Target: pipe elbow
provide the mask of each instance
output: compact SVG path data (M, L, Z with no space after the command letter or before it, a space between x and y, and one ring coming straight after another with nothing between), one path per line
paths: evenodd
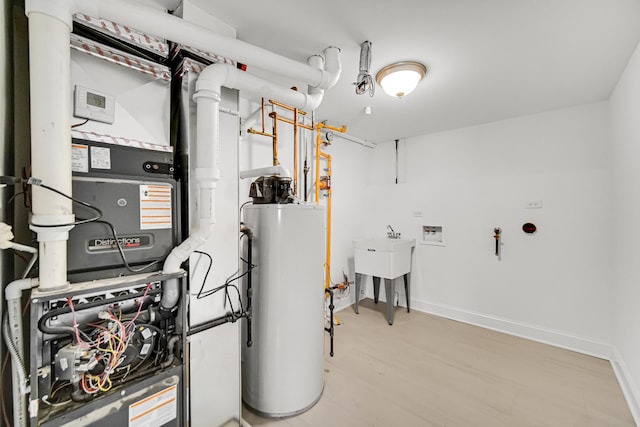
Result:
M71 1L67 0L25 0L25 13L28 17L32 13L40 13L59 20L64 23L72 30L73 22L73 15L82 9L86 13L92 16L98 16L97 2L94 0Z
M214 224L208 224L208 225L196 231L188 238L178 246L174 248L164 261L163 268L163 274L170 274L178 272L182 263L196 250L208 240L212 233Z
M324 52L325 57L324 70L322 74L322 79L319 85L315 86L321 89L328 89L334 86L338 81L340 77L342 69L340 54L340 49L331 45L330 47L326 48Z
M8 301L13 300L20 299L23 291L33 288L38 286L38 280L34 278L28 278L16 280L8 284L5 289L5 299Z
M305 104L302 109L306 111L313 111L320 106L323 100L324 94L324 90L316 88L310 88L309 92L306 96Z
M199 76L195 86L196 92L194 95L194 99L197 103L198 98L202 97L219 101L221 100L220 92L223 85L227 86L231 75L231 66L227 64L216 63L209 66L202 71Z

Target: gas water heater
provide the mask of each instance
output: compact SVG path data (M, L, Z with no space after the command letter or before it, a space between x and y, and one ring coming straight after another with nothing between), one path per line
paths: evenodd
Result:
M253 232L253 280L252 345L247 347L247 340L243 339L243 398L245 403L256 412L264 416L279 417L294 415L305 411L310 408L320 399L323 388L324 318L324 290L325 210L323 206L288 204L261 204L245 206L245 223Z

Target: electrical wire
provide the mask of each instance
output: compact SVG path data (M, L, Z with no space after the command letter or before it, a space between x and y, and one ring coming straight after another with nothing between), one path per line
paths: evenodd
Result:
M9 322L8 313L5 313L2 325L2 332L5 340L6 346L12 359L16 366L21 390L26 381L27 375L26 368L24 362L19 353L19 352L14 343L9 330Z
M373 97L375 93L375 82L371 74L367 73L363 73L361 72L358 77L357 81L354 83L356 87L356 94L359 95L365 94L368 90L370 97Z
M149 263L139 268L135 268L131 267L127 260L119 238L115 229L114 225L108 221L99 219L94 221L95 223L99 223L107 225L110 230L121 258L124 264L125 268L129 271L133 273L139 273L144 271L155 265L159 264L162 260L156 260Z
M8 415L6 412L4 389L3 387L0 387L0 405L2 408L2 414L5 422L7 426L12 425L9 421ZM0 379L4 378L6 368L8 364L9 358L9 354L5 352L3 363L2 361L2 366L0 370ZM22 311L22 315L25 316L27 312L30 305L30 300L27 299Z
M93 210L96 214L96 216L92 218L79 220L72 223L62 224L36 224L30 221L30 225L37 227L50 228L73 226L99 221L103 215L102 211L98 208L86 202L74 198L54 188L44 184L43 185L39 179L29 178L26 182L31 185L35 185L48 190L57 194L89 209Z
M89 119L87 119L82 122L75 124L71 125L71 129L72 129L85 125L87 122L88 124Z
M199 251L194 251L194 252L199 254L204 255L208 258L209 262L208 266L203 279L202 278L202 283L200 288L197 294L195 294L197 299L201 299L204 288L205 287L208 276L213 265L213 258L207 253Z

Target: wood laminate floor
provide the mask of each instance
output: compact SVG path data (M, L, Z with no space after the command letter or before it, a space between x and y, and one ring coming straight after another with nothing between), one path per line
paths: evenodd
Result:
M387 325L384 314L385 303L374 305L372 300L363 300L358 316L349 308L337 314L343 325L336 327L335 357L328 357L328 340L325 361L325 386L322 398L312 409L298 416L276 420L259 417L245 408L243 418L253 426L365 426L514 427L518 426L599 427L636 426L608 361L493 331L415 311L408 313L401 307L396 308L394 326Z

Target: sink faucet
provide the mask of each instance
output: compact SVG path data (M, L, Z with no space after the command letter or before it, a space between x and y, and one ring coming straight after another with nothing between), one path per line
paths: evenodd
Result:
M401 235L401 233L397 232L395 232L391 225L387 225L387 237L393 239L399 239Z

